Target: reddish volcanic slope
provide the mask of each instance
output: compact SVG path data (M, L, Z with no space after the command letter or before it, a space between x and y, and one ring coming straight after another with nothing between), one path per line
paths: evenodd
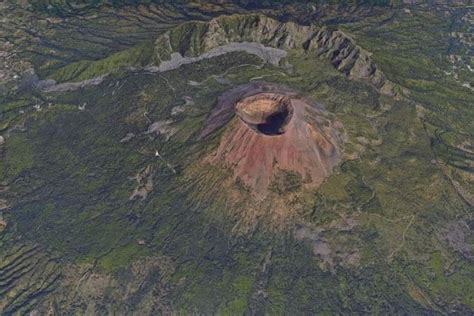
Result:
M232 109L237 115L234 123L224 131L217 149L209 158L210 162L227 166L233 170L235 179L240 178L252 191L257 198L265 198L272 180L276 173L282 170L300 173L305 187L318 187L331 172L334 166L339 162L340 152L339 148L340 140L338 135L339 124L330 120L324 110L286 89L266 83L260 83L257 88L246 90L240 98L233 96Z

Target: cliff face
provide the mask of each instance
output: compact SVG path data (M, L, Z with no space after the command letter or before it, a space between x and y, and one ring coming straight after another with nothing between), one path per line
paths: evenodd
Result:
M191 22L185 23L171 30L158 38L156 42L156 50L160 61L168 60L173 52L177 52L184 56L195 57L212 49L233 42L257 42L272 47L285 49L294 48L301 45L312 33L311 27L301 26L291 22L286 23L282 23L268 17L257 15L234 15L232 16L223 16L215 18L207 22Z
M381 88L387 83L383 74L377 67L370 57L370 53L356 45L350 37L342 32L337 30L332 31L326 30L318 30L308 39L303 44L304 48L311 53L314 53L318 56L322 56L328 59L333 66L351 78L358 79L367 80L377 88Z
M243 16L239 15L217 17L208 22L189 22L171 30L158 38L155 45L157 60L161 62L171 60L173 52L185 57L196 57L218 47L231 43L256 42L271 47L285 50L298 48L303 49L311 56L325 58L337 69L352 79L367 81L384 93L391 94L390 86L383 74L371 58L370 53L357 45L352 38L338 30L319 29L314 26L304 26L289 22L283 23L269 17L258 15Z

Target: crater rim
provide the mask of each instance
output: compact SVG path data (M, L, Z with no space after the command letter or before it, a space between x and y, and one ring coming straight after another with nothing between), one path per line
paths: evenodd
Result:
M235 111L240 120L250 128L258 133L270 136L274 136L284 134L293 116L293 107L291 98L284 94L276 92L261 92L256 94L244 97L237 101L235 107Z

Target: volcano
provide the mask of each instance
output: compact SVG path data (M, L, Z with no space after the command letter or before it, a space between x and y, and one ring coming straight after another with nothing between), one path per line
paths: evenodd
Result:
M341 125L319 105L289 89L278 85L260 82L241 86L231 90L219 98L218 104L208 120L208 124L214 129L219 125L228 125L221 135L217 149L206 159L214 164L224 166L232 170L234 177L249 187L256 198L263 199L267 196L271 185L280 172L291 173L301 180L301 187L312 188L318 187L331 173L340 160L341 150ZM212 131L206 130L206 134Z

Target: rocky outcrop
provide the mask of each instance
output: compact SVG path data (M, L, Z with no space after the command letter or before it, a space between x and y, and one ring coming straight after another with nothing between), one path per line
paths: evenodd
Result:
M382 92L388 94L392 94L391 84L385 79L383 74L371 58L371 54L357 45L351 37L339 30L330 30L313 26L304 26L291 22L284 23L268 17L259 15L234 15L217 17L208 22L191 22L185 23L165 33L156 40L155 48L157 60L160 65L167 65L178 56L182 58L193 58L200 61L199 57L214 51L220 47L224 47L238 43L249 43L256 42L265 46L283 50L296 49L303 49L311 56L325 58L338 70L343 73L351 79L367 81ZM252 54L257 54L247 49L241 49Z
M377 67L370 57L370 53L357 46L349 36L340 31L334 30L320 30L315 32L312 36L304 42L303 47L309 52L327 58L334 67L351 78L356 79L368 80L372 84L379 89L386 85L386 80L383 74Z
M191 22L185 23L167 32L156 40L156 51L159 62L165 61L170 59L172 53L176 52L186 57L196 57L215 48L231 43L248 42L257 42L270 47L285 49L297 48L313 33L311 27L301 26L291 22L286 23L282 23L268 17L257 15L235 15L231 16L223 16L215 18L207 22Z

